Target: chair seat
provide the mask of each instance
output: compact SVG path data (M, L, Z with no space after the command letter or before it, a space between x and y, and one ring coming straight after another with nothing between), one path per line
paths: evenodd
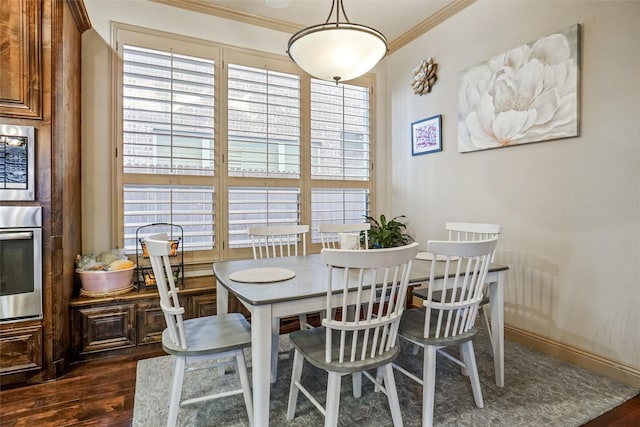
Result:
M397 345L386 352L366 361L359 361L351 362L347 360L341 363L336 360L327 364L325 360L326 344L326 327L320 327L314 329L297 331L290 333L289 337L292 345L304 355L305 359L315 366L328 371L343 373L352 373L375 368L389 363L395 359L399 353L400 346ZM351 341L352 333L346 332L345 347L351 350ZM340 332L335 329L332 333L332 338L334 343L339 343L340 337ZM334 345L332 351L332 359L337 359L339 352L339 345ZM360 336L357 344L356 354L360 354L362 349L362 336Z
M402 316L399 329L399 334L404 337L412 341L426 345L441 346L447 346L458 345L471 339L477 332L477 328L473 327L469 331L453 337L439 338L434 338L436 321L432 313L430 324L431 326L429 334L430 338L424 338L425 314L426 308L422 307L423 308L405 310Z
M412 295L422 299L427 299L428 288L422 288L412 291ZM432 294L432 301L442 301L442 291L433 291ZM480 305L481 306L491 303L488 295L484 295ZM447 290L446 296L449 300L451 290Z
M183 350L171 341L168 329L163 330L162 339L163 348L168 354L186 356L196 356L213 353L217 353L251 346L251 338L250 325L241 313L230 313L226 314L189 319L183 321L186 333L188 350Z

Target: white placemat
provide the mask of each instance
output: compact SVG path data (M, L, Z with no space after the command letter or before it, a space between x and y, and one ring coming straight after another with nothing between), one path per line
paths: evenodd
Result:
M415 258L418 259L422 260L433 261L433 258L434 254L429 252L420 252L416 254ZM443 255L438 254L436 257L436 261L446 261L447 257ZM451 261L459 260L459 256L451 256Z
M287 280L296 276L295 272L291 270L282 268L266 267L262 268L254 268L242 270L233 273L229 276L231 280L239 282L252 283L269 283Z

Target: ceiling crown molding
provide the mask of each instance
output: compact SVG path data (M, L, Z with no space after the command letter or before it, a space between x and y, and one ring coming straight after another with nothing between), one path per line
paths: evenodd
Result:
M409 43L466 8L476 2L478 0L453 0L453 1L405 33L389 43L389 53L396 51L402 47Z
M207 2L202 0L149 0L149 1L165 5L219 17L292 34L296 33L304 27L301 25L285 21L252 14L213 4ZM388 44L389 49L389 53L394 52L422 35L477 1L478 0L453 0L446 6L442 8L408 31Z
M78 28L81 33L91 28L92 26L83 0L67 0L70 10Z
M301 30L304 26L285 21L252 14L213 4L200 0L149 0L149 1L165 5L219 17L279 31L293 34Z

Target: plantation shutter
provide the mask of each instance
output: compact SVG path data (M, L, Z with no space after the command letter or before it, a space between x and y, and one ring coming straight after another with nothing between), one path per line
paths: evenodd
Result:
M355 85L333 83L311 78L311 178L313 183L311 192L312 216L312 242L316 243L321 241L316 227L323 223L348 223L365 222L365 216L369 214L370 142L370 109L369 88ZM325 181L321 187L318 180Z
M123 163L125 248L129 251L136 251L135 232L138 227L158 222L178 224L184 228L183 250L205 250L214 248L214 189L211 178L214 174L214 60L130 45L125 45L123 51ZM185 181L183 177L193 177Z
M298 75L233 64L228 65L228 177L238 177L234 182L240 184L246 179L247 185L229 185L228 194L229 248L247 247L252 244L246 230L251 226L266 225L294 225L300 223L300 113L300 79ZM251 184L254 178L265 178L264 187L258 187Z

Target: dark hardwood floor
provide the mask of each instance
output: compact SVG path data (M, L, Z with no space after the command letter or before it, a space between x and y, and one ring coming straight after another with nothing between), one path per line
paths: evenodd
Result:
M55 381L19 387L4 387L0 392L0 427L18 426L93 426L126 427L132 424L136 373L137 357L125 356L118 356L82 363L74 366L67 374ZM161 349L156 354L151 353L146 356L158 356L164 354Z
M49 426L83 426L126 427L132 424L137 358L132 356L118 356L79 364L73 367L69 373L57 380L37 385L6 387L0 391L0 423L1 427L26 426L32 427ZM640 395L585 425L588 427L605 427L640 426ZM158 356L164 354L160 351L146 356Z

